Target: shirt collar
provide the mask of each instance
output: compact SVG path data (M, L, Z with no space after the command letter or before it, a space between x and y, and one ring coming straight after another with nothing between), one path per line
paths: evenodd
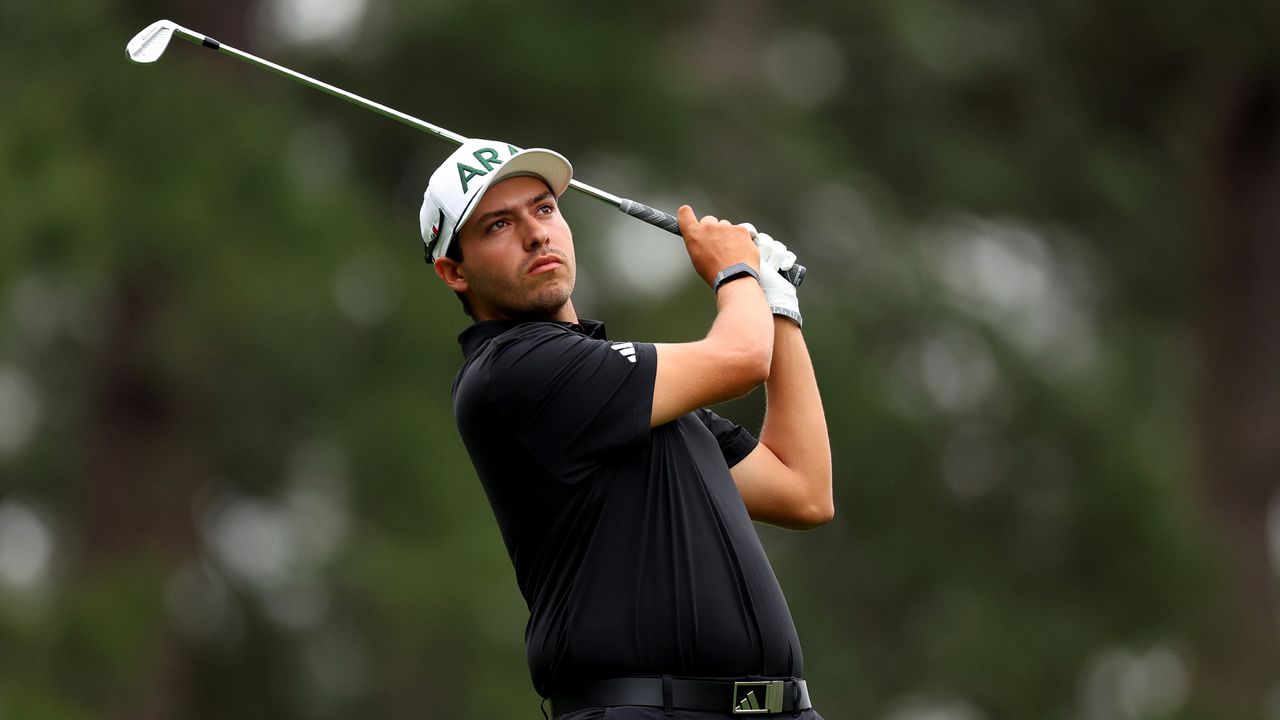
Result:
M470 358L487 342L521 325L533 322L548 322L565 328L590 338L603 340L607 339L604 322L581 318L576 323L552 321L514 320L493 320L477 322L465 329L458 337L465 358Z

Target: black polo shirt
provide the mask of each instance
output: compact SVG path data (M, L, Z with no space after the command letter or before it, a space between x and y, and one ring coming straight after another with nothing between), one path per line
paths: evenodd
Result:
M703 408L657 428L649 428L657 356L653 344L607 341L602 323L584 320L581 325L550 322L490 321L473 325L459 336L466 360L453 385L453 403L459 430L491 505L530 612L525 638L534 688L543 696L591 679L666 674L697 677L801 677L802 653L786 602L728 469L754 450L757 440L745 430Z

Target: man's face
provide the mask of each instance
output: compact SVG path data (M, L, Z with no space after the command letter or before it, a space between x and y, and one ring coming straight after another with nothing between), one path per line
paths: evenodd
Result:
M576 267L571 231L559 212L557 198L540 178L521 176L500 181L485 192L471 216L459 231L455 242L461 243L463 262L458 264L446 257L436 261L437 272L451 288L467 294L476 320L530 318L577 321L569 299L574 287Z

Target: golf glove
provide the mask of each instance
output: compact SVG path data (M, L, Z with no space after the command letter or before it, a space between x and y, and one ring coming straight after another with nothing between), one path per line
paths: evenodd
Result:
M789 318L802 328L803 322L798 303L797 289L781 275L780 271L789 270L795 263L797 258L794 252L788 251L784 244L775 240L769 234L758 232L750 222L739 225L749 231L758 248L760 255L761 283L772 312Z

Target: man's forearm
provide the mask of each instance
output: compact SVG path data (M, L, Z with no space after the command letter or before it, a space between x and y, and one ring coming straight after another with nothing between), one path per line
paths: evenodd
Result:
M707 336L696 342L673 344L655 344L657 363L650 422L652 426L664 424L692 410L744 395L767 379L770 369L774 330L766 301L758 283L746 277L724 285L717 296L718 314Z
M805 496L815 505L833 511L831 451L824 412L813 368L801 330L793 321L780 317L774 317L774 345L770 373L765 385L767 407L760 440L803 483Z
M717 294L717 315L704 340L721 348L726 357L743 355L756 358L763 363L762 377L768 376L776 326L770 322L769 308L758 282L750 278L743 278L723 286Z

